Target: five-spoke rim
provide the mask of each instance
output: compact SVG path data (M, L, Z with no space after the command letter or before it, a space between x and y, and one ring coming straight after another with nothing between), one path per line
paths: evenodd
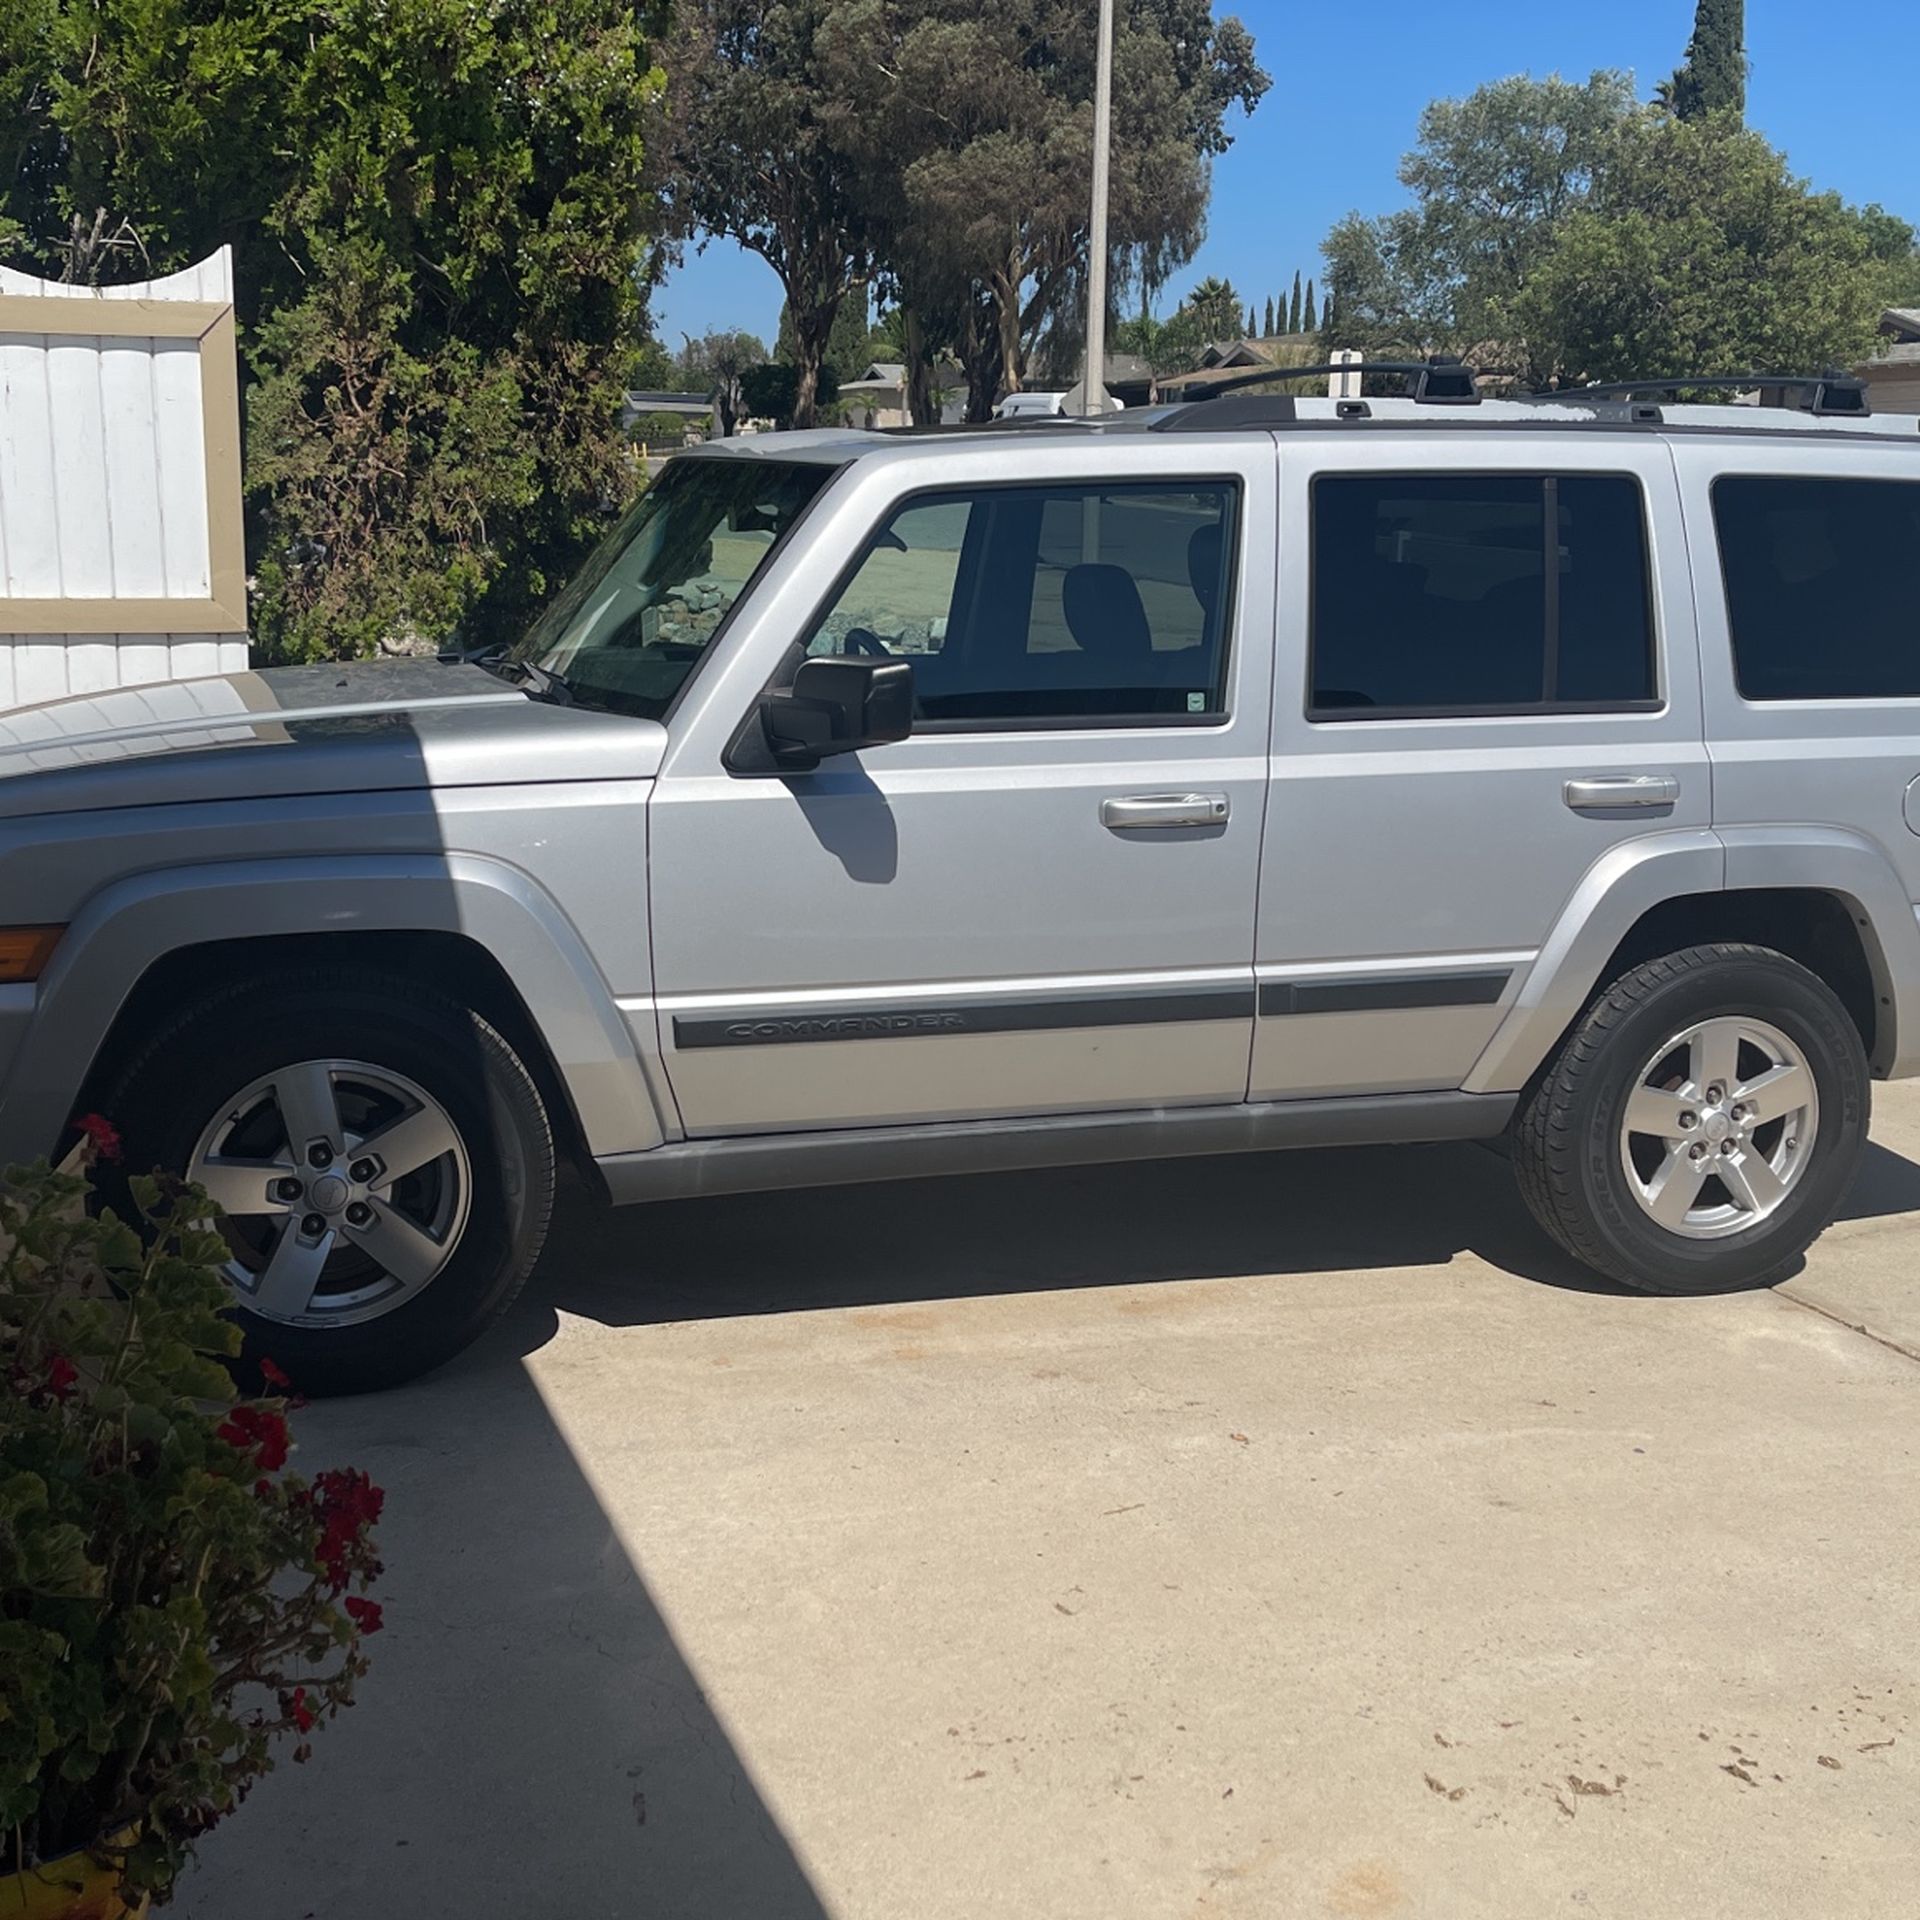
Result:
M234 1096L202 1133L186 1172L227 1215L226 1234L235 1254L226 1271L243 1305L264 1318L292 1325L335 1327L380 1317L419 1294L446 1267L466 1223L472 1183L468 1151L445 1107L417 1083L389 1069L347 1059L301 1061L260 1077Z
M1626 1102L1620 1128L1620 1151L1630 1190L1647 1216L1661 1228L1689 1239L1721 1238L1762 1224L1782 1206L1810 1162L1818 1124L1818 1098L1812 1072L1794 1044L1777 1027L1748 1016L1719 1016L1692 1025L1665 1041L1636 1080Z

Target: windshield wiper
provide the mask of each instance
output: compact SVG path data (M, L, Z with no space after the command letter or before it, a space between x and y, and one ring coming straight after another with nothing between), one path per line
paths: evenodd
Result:
M533 697L544 699L560 705L575 704L574 692L564 678L555 671L515 656L503 645L467 653L444 656L477 666L499 678L525 686Z

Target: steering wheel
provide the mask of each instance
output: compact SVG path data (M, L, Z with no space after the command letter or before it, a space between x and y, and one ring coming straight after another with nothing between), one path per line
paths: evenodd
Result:
M863 627L852 627L844 634L842 646L843 655L858 655L881 658L892 658L891 653L880 637L870 630Z

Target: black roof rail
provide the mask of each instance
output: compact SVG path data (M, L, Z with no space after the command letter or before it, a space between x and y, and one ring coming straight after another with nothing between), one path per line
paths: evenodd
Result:
M1739 390L1780 390L1804 395L1798 409L1822 417L1871 415L1866 380L1835 368L1819 374L1801 375L1759 372L1734 374L1668 376L1597 382L1570 388L1530 393L1525 398L1538 401L1565 401L1657 395L1673 396L1686 391L1720 388Z
M1471 405L1480 402L1475 369L1453 354L1433 354L1422 360L1333 362L1300 366L1276 366L1227 375L1175 404L1201 404L1241 389L1274 381L1347 374L1368 377L1385 374L1400 376L1408 382L1408 397L1420 403L1440 405Z

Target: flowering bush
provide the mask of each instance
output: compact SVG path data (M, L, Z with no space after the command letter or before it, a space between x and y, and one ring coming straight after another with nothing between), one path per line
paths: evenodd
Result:
M200 1190L160 1179L130 1182L149 1231L85 1210L93 1159L117 1146L105 1123L87 1125L80 1149L61 1167L11 1168L0 1185L0 1872L128 1835L110 1851L129 1889L165 1898L194 1840L238 1804L287 1734L300 1761L314 1727L350 1704L381 1609L364 1592L380 1571L371 1536L383 1497L362 1472L289 1473L288 1380L268 1365L269 1396L239 1399L222 1360L237 1351L238 1333L224 1317L226 1243L204 1224L213 1210Z

